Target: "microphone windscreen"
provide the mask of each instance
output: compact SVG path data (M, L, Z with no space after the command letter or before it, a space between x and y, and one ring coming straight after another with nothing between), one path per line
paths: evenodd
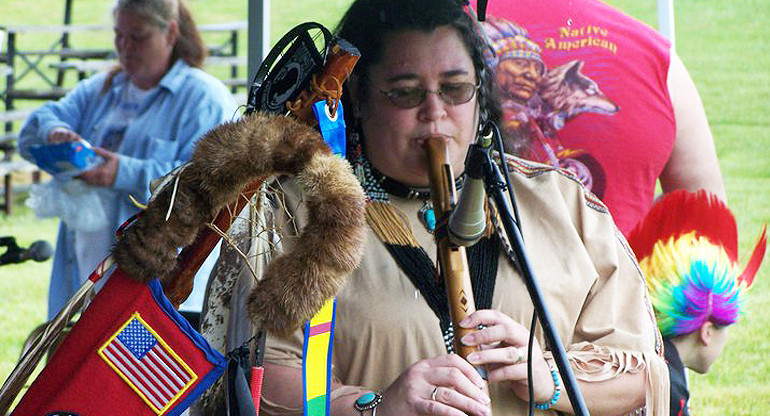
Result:
M448 233L450 241L457 245L468 247L476 244L483 235L486 228L486 215L484 207L486 193L482 179L474 179L469 177L465 181L458 204L450 216L448 227Z
M51 257L53 253L53 249L50 243L44 240L40 240L35 242L30 246L29 251L32 259L37 262L41 262L47 260Z

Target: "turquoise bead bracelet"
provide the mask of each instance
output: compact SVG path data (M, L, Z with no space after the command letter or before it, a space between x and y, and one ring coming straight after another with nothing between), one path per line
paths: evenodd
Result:
M536 403L535 406L538 410L546 410L550 409L554 405L555 405L558 400L560 396L561 389L559 380L557 372L552 366L551 368L551 372L554 384L554 392L552 397L549 402L543 403Z

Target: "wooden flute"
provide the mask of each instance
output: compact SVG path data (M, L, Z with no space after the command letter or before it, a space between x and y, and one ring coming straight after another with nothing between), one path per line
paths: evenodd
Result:
M450 316L454 332L453 344L456 353L466 359L469 354L479 349L477 347L463 345L460 340L464 336L476 330L472 328L462 328L459 324L464 318L476 310L466 252L465 247L456 245L449 240L447 229L449 216L452 210L452 205L456 199L453 174L451 166L448 161L448 153L446 137L430 137L425 142L424 146L428 155L429 175L431 198L436 219L435 237L438 248L438 257L441 274L444 280L450 311ZM480 365L477 370L486 380L486 372Z

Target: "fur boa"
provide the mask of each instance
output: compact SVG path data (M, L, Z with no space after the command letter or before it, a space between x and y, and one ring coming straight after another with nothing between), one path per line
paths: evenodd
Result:
M200 230L227 204L238 198L241 190L254 180L277 174L293 174L305 194L310 218L299 239L305 243L291 252L277 257L266 270L249 298L249 312L253 320L260 321L264 328L276 334L288 335L316 313L327 299L336 294L345 277L357 267L362 257L365 237L365 196L347 161L333 155L314 129L291 118L255 113L236 122L225 123L207 133L197 144L192 160L176 173L178 185L170 217L165 219L172 198L173 180L158 190L142 215L122 233L113 249L113 256L122 269L135 279L145 281L158 277L165 283L174 276L176 265L177 248L191 245Z

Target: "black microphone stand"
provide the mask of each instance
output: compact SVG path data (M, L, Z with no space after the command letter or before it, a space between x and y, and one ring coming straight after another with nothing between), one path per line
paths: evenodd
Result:
M482 170L482 177L487 194L491 196L495 202L504 229L509 237L515 259L535 309L536 315L540 319L546 340L553 354L558 370L562 377L565 390L576 415L589 415L581 393L578 389L574 374L566 358L566 352L560 338L553 328L548 310L545 304L539 287L529 264L520 230L517 225L518 217L515 223L513 215L518 215L513 211L511 203L515 204L515 200L512 187L506 173L506 179L502 176L499 167L492 160L490 156L491 143L484 145L476 143L471 145L469 150L467 172ZM491 128L499 143L499 131L495 123L490 123L487 128ZM506 198L505 189L509 189L510 201ZM502 148L499 150L505 164Z
M0 256L0 265L10 264L19 262L19 259L23 251L18 245L14 237L0 237L0 248L7 247L7 251Z

